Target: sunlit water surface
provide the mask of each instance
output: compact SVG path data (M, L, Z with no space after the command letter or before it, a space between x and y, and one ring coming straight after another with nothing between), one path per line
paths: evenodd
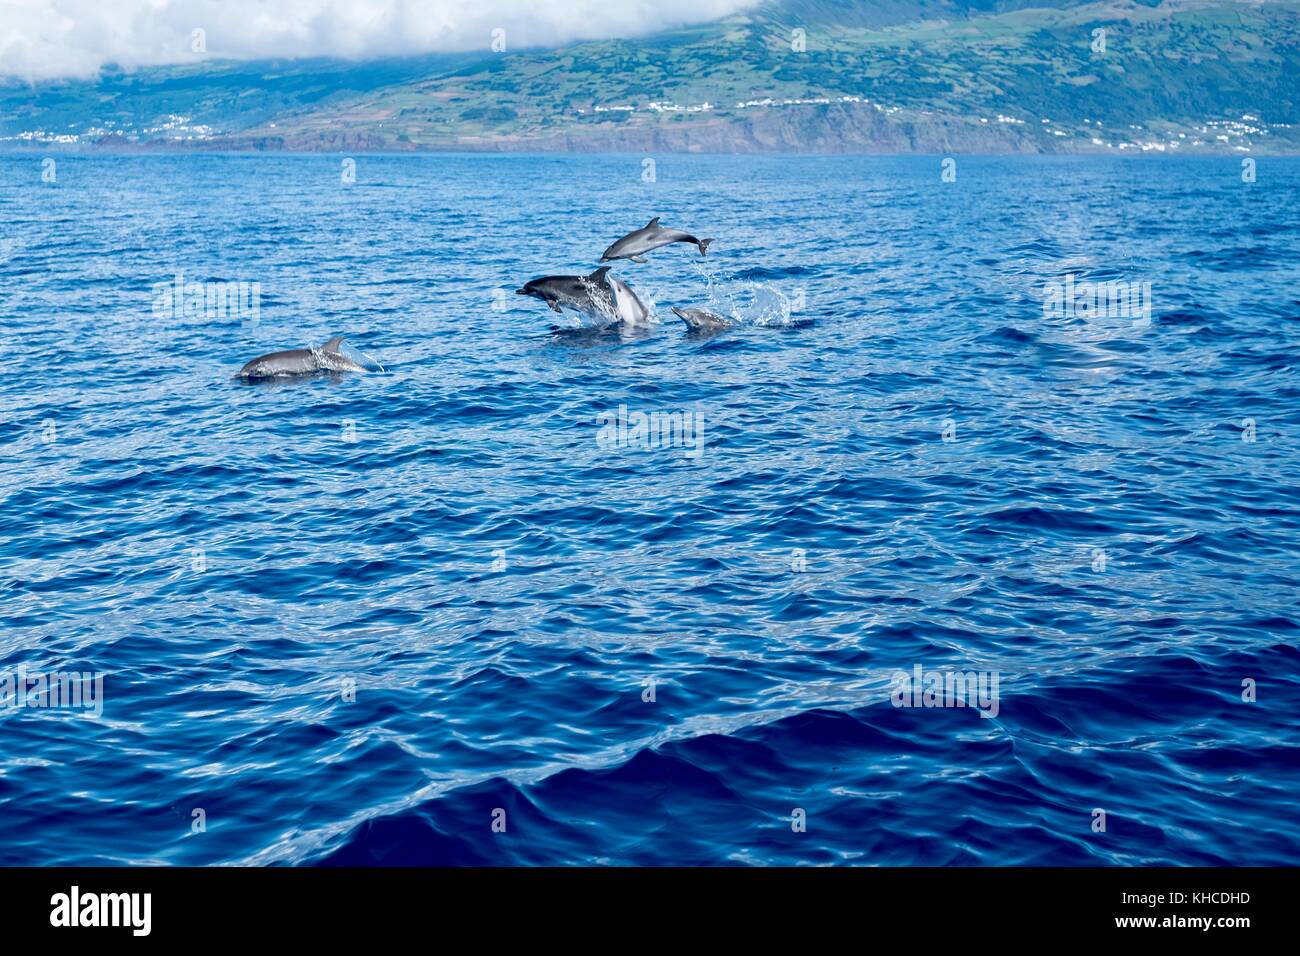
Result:
M57 156L53 183L35 153L0 156L0 599L0 672L94 671L104 674L103 716L12 705L0 710L0 863L1293 864L1300 862L1297 442L1300 438L1300 162L1261 158L1255 184L1242 183L1238 159L959 159L957 182L942 182L939 158L660 157L651 183L639 156L358 156L352 185L338 156ZM716 240L706 259L684 244L614 268L656 314L643 335L555 334L575 321L513 291L535 275L591 272L608 243L652 217ZM341 335L387 370L258 386L231 380L247 359ZM918 666L999 675L998 710L893 707L891 676ZM1151 283L1151 320L1045 313L1047 288L1068 279ZM168 308L163 287L183 282L259 282L257 321ZM690 413L680 447L611 447L597 418L623 405L628 413ZM720 310L740 325L715 337L689 337L670 306Z

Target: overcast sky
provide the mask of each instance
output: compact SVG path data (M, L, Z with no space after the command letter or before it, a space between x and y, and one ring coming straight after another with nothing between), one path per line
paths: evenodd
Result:
M0 0L0 74L31 80L93 75L107 62L127 67L196 61L204 55L192 51L193 30L203 29L208 58L335 56L353 58L490 48L493 29L504 28L507 48L560 44L575 40L634 36L681 24L708 21L753 5L757 0Z

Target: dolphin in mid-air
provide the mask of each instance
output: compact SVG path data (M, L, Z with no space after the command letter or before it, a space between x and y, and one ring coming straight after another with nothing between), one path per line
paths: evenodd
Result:
M539 277L528 282L515 293L541 299L557 314L566 308L591 317L604 319L626 326L638 326L648 323L649 311L632 289L625 283L610 274L610 267L604 266L587 276L563 275Z
M264 379L286 376L312 374L317 372L368 371L366 367L341 353L340 348L344 341L344 336L336 336L317 348L294 349L276 352L253 359L244 366L236 377L246 379Z
M654 217L644 228L633 231L619 239L606 249L601 258L602 262L625 258L639 263L646 261L643 257L646 253L675 242L686 242L697 245L703 257L712 239L700 239L680 230L666 228L659 225L659 217Z
M708 332L720 331L736 326L735 321L704 309L684 309L672 306L672 311L682 320L691 331Z

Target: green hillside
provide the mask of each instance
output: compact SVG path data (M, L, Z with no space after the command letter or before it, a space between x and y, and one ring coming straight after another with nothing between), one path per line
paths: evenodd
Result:
M832 0L773 0L745 15L637 40L592 42L561 49L477 53L347 68L282 63L275 72L228 65L231 83L166 111L205 128L202 137L117 135L111 141L199 145L227 149L425 149L1031 151L1297 151L1300 138L1300 3L1217 0L1034 4L1029 0L913 0L897 3ZM190 77L177 70L150 93L147 75L136 80L137 113L184 96L213 75L192 69Z

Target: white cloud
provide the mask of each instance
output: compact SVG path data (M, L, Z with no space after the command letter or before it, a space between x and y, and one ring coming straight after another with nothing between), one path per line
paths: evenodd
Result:
M490 48L493 30L504 29L507 49L564 44L569 41L634 36L673 26L710 21L754 4L757 0L0 0L0 74L31 80L94 76L104 64L115 63L127 68L197 61L205 57L241 59L323 56L361 58ZM206 53L193 52L194 30L204 30Z

